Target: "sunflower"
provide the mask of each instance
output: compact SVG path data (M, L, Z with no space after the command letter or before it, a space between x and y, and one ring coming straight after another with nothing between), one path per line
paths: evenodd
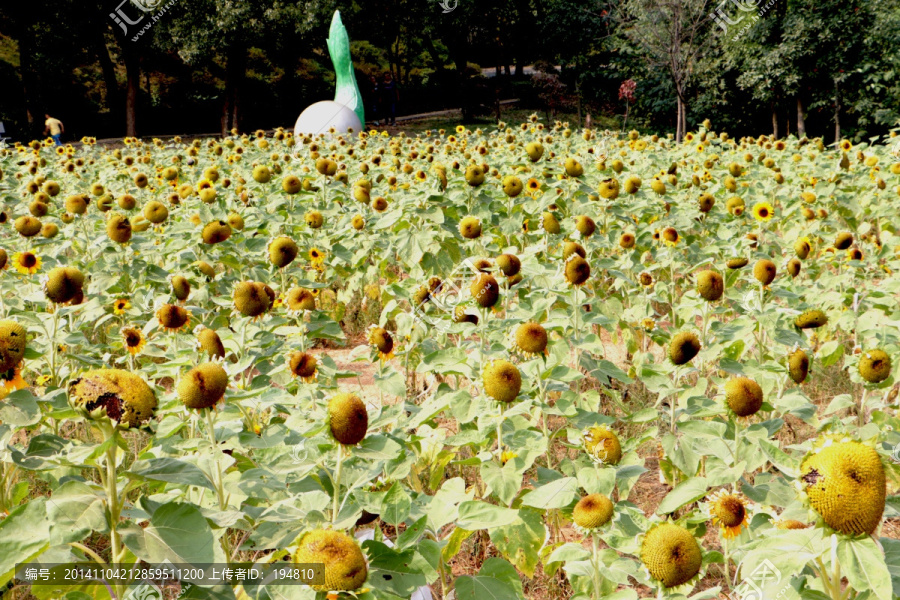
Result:
M310 263L313 267L318 268L323 266L326 256L325 252L314 247L309 250L308 256Z
M26 388L27 384L22 377L21 372L21 363L8 371L0 374L0 399L4 398L12 392Z
M605 425L593 426L586 432L582 436L585 451L594 462L603 465L616 465L621 461L622 455L622 450L620 441L616 433L610 430Z
M125 313L129 309L133 307L129 300L124 298L121 298L114 301L113 306L114 314L121 315Z
M661 237L665 244L671 247L676 246L680 239L680 236L677 230L673 227L667 227L661 231Z
M393 351L395 346L393 338L389 332L383 328L373 325L369 327L367 338L372 347L377 350L382 361L387 361L394 357Z
M139 354L143 349L146 343L146 340L141 330L135 327L126 327L121 330L121 332L126 350L133 356Z
M732 539L738 536L744 528L749 526L752 504L747 498L738 493L729 492L724 489L720 489L708 497L705 507L714 525L719 525L722 536L726 539Z
M14 254L12 263L15 267L17 271L23 274L33 274L40 270L42 262L41 258L35 254L29 251L24 252L19 252Z
M852 143L848 140L845 139L840 142L840 149L846 152L851 150L852 148Z
M531 196L534 196L540 192L541 186L540 182L534 178L530 178L526 183L526 193Z
M761 202L754 205L752 211L753 217L760 222L770 221L774 215L774 208L769 202Z
M163 329L173 332L177 332L188 326L190 319L190 313L182 307L170 304L166 304L159 308L156 314L159 324Z
M314 356L305 352L298 351L291 354L288 358L287 362L288 368L294 378L298 377L307 384L316 380L318 362Z

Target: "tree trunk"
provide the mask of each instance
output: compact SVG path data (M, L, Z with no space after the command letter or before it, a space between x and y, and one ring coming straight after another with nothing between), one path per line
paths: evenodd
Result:
M225 75L225 90L222 117L222 136L228 136L231 129L239 129L240 109L240 89L245 69L245 53L243 48L231 47L227 53Z
M126 127L126 136L133 137L137 136L137 102L140 89L140 54L129 48L129 43L126 39L122 44L126 73L125 123Z
M522 77L524 73L523 71L524 65L522 61L522 60L517 58L515 68L515 76L518 77Z
M773 135L776 140L779 136L778 119L775 101L771 99L770 104L771 118L773 130Z
M677 96L677 102L676 107L677 111L676 132L676 142L681 144L682 138L682 102L680 96Z
M686 108L686 104L683 98L681 101L681 139L683 140L686 134L687 130Z
M37 95L38 85L32 65L34 53L34 36L31 19L32 12L22 6L23 22L19 25L21 33L19 40L19 58L25 114L28 130L27 137L40 135L35 118L41 116L39 105L39 99Z
M796 100L797 112L797 133L798 137L802 137L806 135L806 130L803 109L802 99L798 96Z
M839 83L836 79L835 82L835 107L834 112L835 134L835 147L839 143L841 138L840 121L840 116L839 118L840 110Z
M504 66L505 74L508 78L509 76L510 78L511 74L510 66L507 62Z
M105 106L109 109L113 116L120 114L121 108L121 95L115 70L115 66L111 60L105 38L101 30L94 38L94 50L102 72L106 91L105 96Z

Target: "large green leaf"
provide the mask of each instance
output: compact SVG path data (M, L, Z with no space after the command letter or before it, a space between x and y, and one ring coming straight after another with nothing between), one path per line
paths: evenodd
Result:
M703 477L694 477L683 482L678 485L666 495L660 503L657 509L657 514L662 515L670 513L687 504L695 501L706 495L708 487L707 480Z
M523 497L522 502L524 505L542 509L557 509L565 507L572 503L577 496L578 482L575 477L564 477L550 482L533 490Z
M518 570L530 578L534 575L535 568L539 560L539 552L546 538L546 531L540 511L520 508L518 518L511 524L490 529L489 532L491 541L500 551L502 555L515 565Z
M163 505L156 509L147 528L130 527L123 534L123 540L128 548L139 558L153 564L161 563L167 560L173 563L194 565L224 562L224 557L221 548L208 523L198 508L194 505L171 502Z
M457 527L471 531L482 529L489 529L510 524L518 518L518 511L493 505L480 501L467 501L459 504L459 518L457 522Z
M456 599L461 600L521 600L524 596L521 583L514 567L504 560L495 558L488 558L476 576L461 576L455 581Z
M841 567L841 572L846 576L849 583L857 592L872 591L879 600L890 600L892 596L892 585L891 574L885 561L885 556L871 537L855 538L846 538L842 537L838 540L837 553L838 561Z
M12 578L16 563L27 562L36 558L49 547L50 528L50 521L48 517L45 498L40 497L14 509L0 523L0 585L4 585Z

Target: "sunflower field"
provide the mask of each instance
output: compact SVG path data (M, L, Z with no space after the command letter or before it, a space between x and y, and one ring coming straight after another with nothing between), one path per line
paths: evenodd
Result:
M820 139L731 138L705 123L681 144L655 136L582 130L533 118L523 124L391 136L377 131L300 138L282 130L193 141L126 138L113 145L36 143L0 147L0 597L7 599L149 598L139 566L314 566L310 581L212 581L194 576L163 578L152 598L277 599L594 599L677 598L889 600L900 595L900 426L895 364L900 350L900 147L893 139L826 147ZM22 565L91 568L127 574L44 584L24 576Z

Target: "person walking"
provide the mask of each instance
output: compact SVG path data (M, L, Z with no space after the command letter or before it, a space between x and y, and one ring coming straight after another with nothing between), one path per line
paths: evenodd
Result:
M369 99L372 117L371 118L376 127L380 125L379 118L380 88L376 76L370 74L369 79Z
M61 121L50 116L49 114L45 113L45 124L44 135L50 134L56 145L57 146L61 146L61 136L64 131L64 127Z
M397 86L392 77L391 73L387 72L384 76L383 81L380 87L382 92L383 116L386 124L396 125L396 107L399 100L399 94Z

